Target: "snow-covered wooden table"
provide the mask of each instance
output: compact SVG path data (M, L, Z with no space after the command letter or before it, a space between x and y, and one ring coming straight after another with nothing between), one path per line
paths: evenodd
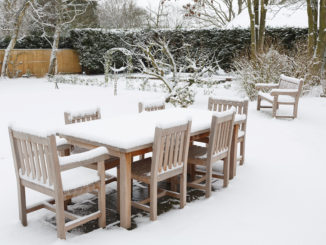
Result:
M120 158L120 226L126 228L130 228L131 222L131 171L132 157L152 151L152 146L154 138L155 127L164 121L181 120L186 117L192 120L191 136L191 140L208 136L211 124L212 112L207 110L174 108L159 111L145 112L138 114L133 114L91 121L75 124L66 125L57 129L58 135L65 138L72 144L87 148L93 148L99 146L103 146L107 147L111 155L116 156ZM243 115L236 115L232 143L230 163L230 178L232 179L235 174L237 154L237 146L236 142L239 126L245 119Z

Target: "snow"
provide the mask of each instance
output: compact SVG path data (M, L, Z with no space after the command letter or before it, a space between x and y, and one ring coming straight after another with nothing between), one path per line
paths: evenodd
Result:
M16 181L7 128L10 121L16 121L28 128L40 130L45 127L52 128L64 124L63 113L68 106L77 105L81 108L100 105L103 118L137 114L138 101L162 97L162 93L148 92L124 89L123 83L119 83L119 96L113 96L113 88L59 84L60 90L54 90L54 84L46 82L46 79L28 79L16 79L0 80L0 191L2 198L0 204L0 244L105 244L109 242L113 244L154 244L172 244L178 242L189 244L210 244L217 239L222 244L259 244L270 245L308 244L321 245L325 244L326 210L326 179L325 148L326 102L325 98L309 97L301 98L299 104L298 119L272 119L270 109L256 111L256 102L249 102L245 164L237 168L237 174L226 189L217 188L209 199L194 200L182 209L174 209L159 216L157 221L151 222L148 217L136 218L137 228L129 231L119 227L109 227L84 234L75 232L67 233L67 241L61 241L56 238L56 228L46 221L46 217L53 214L46 210L43 210L28 214L28 226L24 227L19 223ZM204 91L198 90L193 108L203 109L207 108L208 95L204 95ZM27 203L31 204L49 198L36 192L27 190ZM238 94L233 86L227 90L223 85L214 90L214 95L234 96ZM291 108L281 107L281 113L291 113Z
M63 157L59 157L59 162L61 166L70 165L68 164L84 161L88 161L97 157L99 157L103 155L108 155L109 153L106 147L98 147L81 153L75 154L71 154L73 155Z
M283 80L297 84L299 84L300 83L301 79L299 79L283 75L284 74L281 74L280 79Z

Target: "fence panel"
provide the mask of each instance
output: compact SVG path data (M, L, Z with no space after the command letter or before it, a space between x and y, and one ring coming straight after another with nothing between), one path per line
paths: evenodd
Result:
M51 53L51 49L14 49L9 57L8 72L9 77L21 77L22 75L29 74L38 77L42 77L46 75L48 71L50 57ZM71 49L59 49L57 53L57 69L59 74L72 74L81 73L82 69L79 62L79 58L76 51ZM0 75L4 53L4 50L0 50Z

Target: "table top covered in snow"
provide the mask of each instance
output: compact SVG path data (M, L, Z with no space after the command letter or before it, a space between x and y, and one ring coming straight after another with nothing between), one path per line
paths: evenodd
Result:
M130 152L148 147L151 147L154 140L155 127L165 123L178 122L183 122L188 119L192 120L191 134L192 136L201 134L209 131L211 124L212 114L217 113L208 110L192 109L175 108L163 110L139 113L140 114L131 114L109 118L73 124L65 125L57 129L57 133L61 136L74 141L85 143L96 146L103 146L123 152ZM235 123L239 124L245 120L245 115L236 115Z

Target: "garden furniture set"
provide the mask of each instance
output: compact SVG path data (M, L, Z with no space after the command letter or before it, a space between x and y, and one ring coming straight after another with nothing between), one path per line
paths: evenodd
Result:
M223 178L223 187L227 187L228 183L236 174L236 167L238 160L243 164L248 106L248 100L235 100L231 101L209 98L209 110L175 108L166 110L164 102L139 103L139 114L131 114L102 119L99 110L80 112L64 113L65 125L56 128L56 134L42 135L32 133L14 126L9 127L9 131L16 173L18 189L20 219L23 225L27 225L27 214L42 208L46 208L56 213L57 233L58 237L64 239L68 230L94 219L99 219L99 227L105 227L105 184L117 180L118 210L120 214L120 226L128 229L131 225L131 206L150 212L150 219L154 221L157 217L157 198L168 195L179 199L181 209L186 203L186 191L188 187L204 190L208 198L211 194L211 188L212 178ZM98 211L92 214L81 217L68 212L66 207L70 199L87 192L98 193ZM51 196L51 200L26 208L25 191L26 187ZM132 201L132 179L146 183L149 187L149 197L141 201ZM176 189L166 190L158 187L158 182L165 181L172 178L180 184L179 193ZM117 176L113 177L107 174L105 170L117 167ZM223 167L222 174L216 173L215 164L222 162ZM237 143L243 144L240 148L241 158L237 157ZM152 153L151 157L144 158L146 153ZM70 220L65 224L65 217Z

